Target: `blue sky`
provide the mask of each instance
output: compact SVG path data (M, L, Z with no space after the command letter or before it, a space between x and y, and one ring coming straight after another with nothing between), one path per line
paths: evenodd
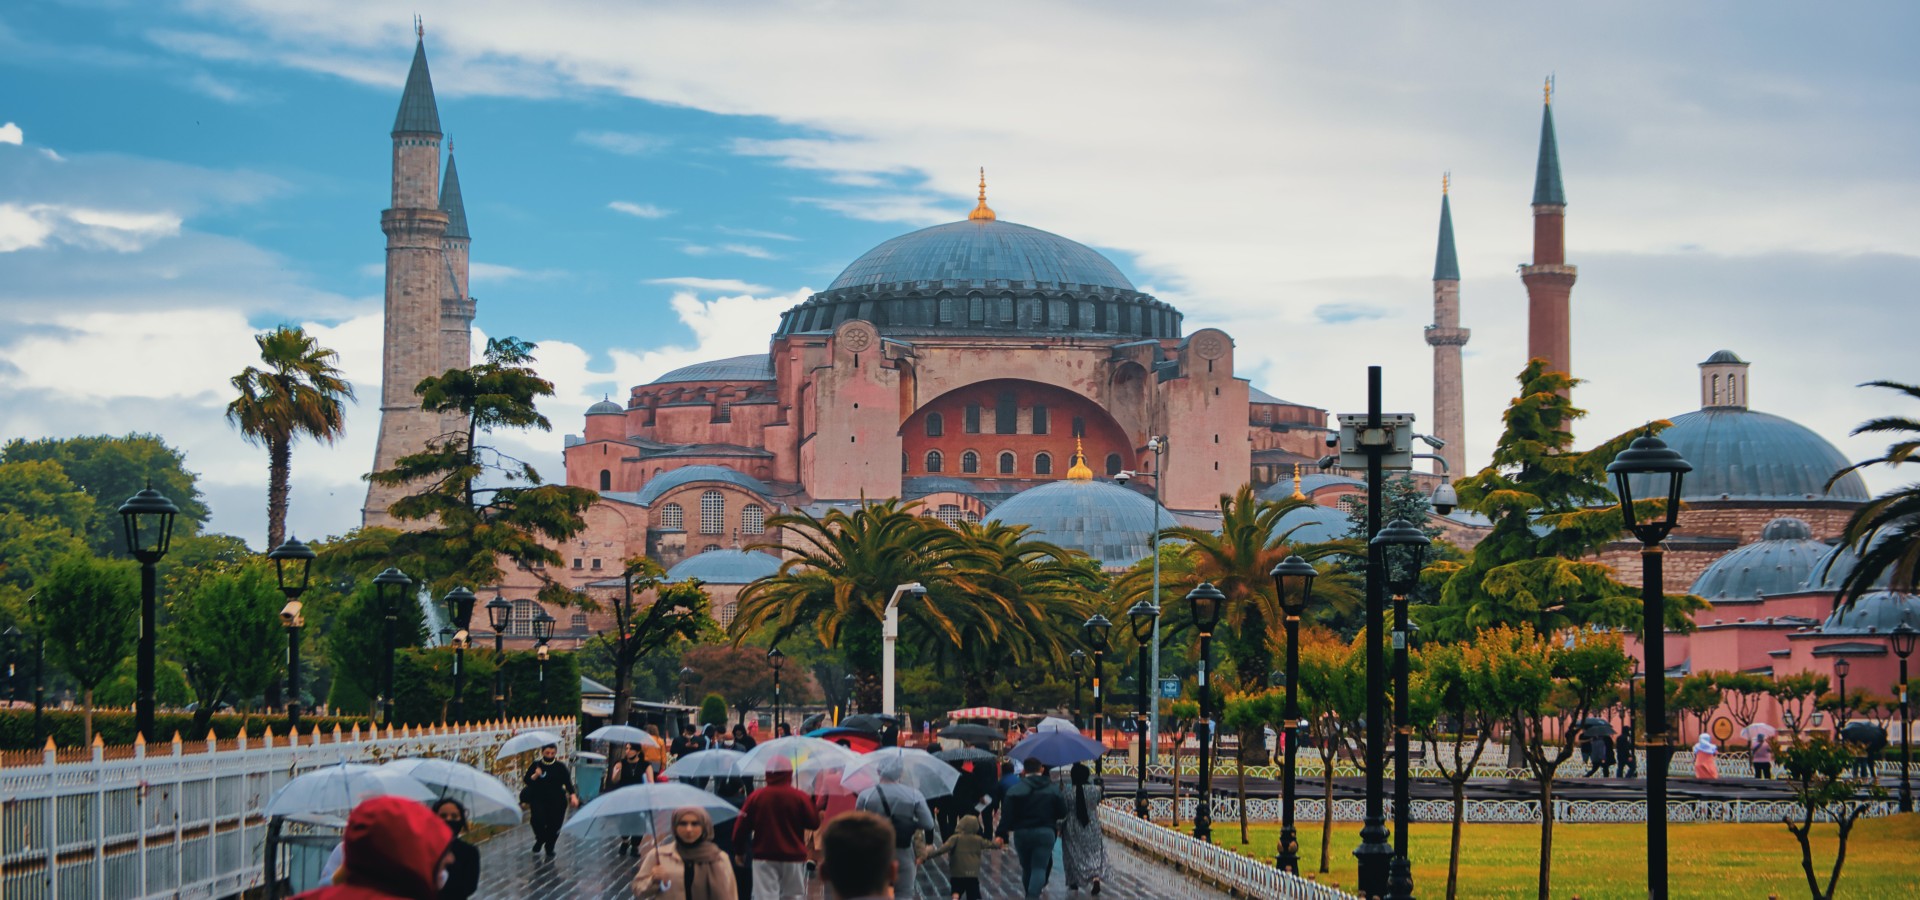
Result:
M480 330L541 341L543 368L561 389L547 409L560 431L577 430L584 405L688 361L760 350L778 313L887 236L964 215L981 164L1000 214L1101 248L1142 287L1237 336L1243 370L1270 393L1338 410L1359 404L1365 364L1387 364L1389 403L1425 414L1430 408L1426 322L1440 171L1452 170L1468 345L1469 459L1483 462L1524 352L1524 293L1512 269L1527 257L1541 76L1557 73L1556 116L1569 197L1569 260L1582 268L1575 294L1574 364L1593 437L1698 406L1693 364L1724 345L1754 361L1754 406L1807 422L1858 458L1879 449L1844 432L1887 404L1853 385L1870 378L1919 379L1909 345L1920 220L1920 71L1900 42L1920 24L1909 4L1858 4L1837 13L1784 4L1609 4L1603 12L1496 3L1444 14L1412 2L1350 10L1235 3L728 4L421 1L443 125L456 148L472 230ZM339 349L364 398L378 396L378 312L391 122L412 46L411 10L372 0L205 0L56 3L29 0L0 9L0 285L0 434L35 436L154 429L187 449L211 496L218 528L258 539L265 460L218 419L227 377L248 363L251 330L300 320ZM298 451L294 520L302 534L338 533L353 526L377 411L363 401L341 446ZM557 460L558 434L513 440L539 461ZM164 370L135 361L156 347L173 351Z

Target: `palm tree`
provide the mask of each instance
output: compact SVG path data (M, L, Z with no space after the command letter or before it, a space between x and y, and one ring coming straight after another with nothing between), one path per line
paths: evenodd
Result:
M958 675L966 705L984 705L993 674L1016 667L1038 666L1055 672L1067 669L1067 654L1077 645L1102 577L1093 560L1059 546L1027 537L1028 527L995 522L980 524L962 522L955 526L960 536L975 552L956 561L973 569L955 582L961 589L934 587L928 599L953 614L958 641L929 633L917 644L941 672Z
M1884 492L1852 513L1842 539L1859 551L1859 561L1846 576L1836 602L1842 605L1871 590L1882 574L1891 572L1890 589L1906 592L1920 591L1920 483L1913 483ZM1845 476L1867 466L1884 465L1891 468L1920 459L1920 420L1893 416L1870 419L1854 429L1850 434L1890 434L1897 437L1883 455L1851 465L1834 474L1826 485L1830 489ZM1862 386L1888 388L1920 401L1920 386L1877 379Z
M255 336L265 368L248 367L230 380L239 396L228 405L226 415L248 442L266 446L269 456L268 547L277 547L285 540L292 443L301 434L330 445L345 433L345 401L353 399L353 389L336 366L337 352L321 346L299 326L283 326Z

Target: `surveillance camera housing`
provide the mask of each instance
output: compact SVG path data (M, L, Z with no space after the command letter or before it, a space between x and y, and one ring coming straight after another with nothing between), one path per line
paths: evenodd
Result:
M302 601L294 600L287 602L281 611L280 616L284 626L295 627L303 625L302 609L303 609Z
M1434 509L1441 515L1450 514L1458 505L1458 498L1455 489L1449 484L1444 483L1435 489L1430 501Z
M1127 470L1121 470L1114 475L1113 479L1117 484L1124 485L1134 476L1134 472Z

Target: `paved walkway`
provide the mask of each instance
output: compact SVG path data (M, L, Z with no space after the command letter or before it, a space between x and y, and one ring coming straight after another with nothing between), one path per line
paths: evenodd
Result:
M562 835L554 862L530 854L531 831L524 825L481 843L482 873L479 900L506 898L530 900L611 900L630 897L629 885L640 860L616 855L617 842L612 839L578 840ZM1136 900L1179 897L1183 900L1209 900L1228 896L1209 889L1112 841L1108 843L1109 873L1101 899ZM983 868L983 895L990 900L1021 898L1018 863L1011 852L989 852ZM921 900L946 900L949 896L945 862L937 861L920 869ZM1056 853L1054 878L1043 897L1053 900L1089 897L1084 890L1070 894L1064 885L1062 869ZM823 898L822 884L817 881L811 886L810 898Z

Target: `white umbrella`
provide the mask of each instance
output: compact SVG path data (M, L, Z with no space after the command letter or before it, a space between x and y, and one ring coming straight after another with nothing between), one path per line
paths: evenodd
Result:
M859 755L848 749L825 739L796 735L767 741L759 744L747 752L740 765L740 774L755 777L764 776L767 771L782 762L794 773L796 785L806 788L821 772L843 770L858 759Z
M424 802L437 798L434 791L419 781L405 774L378 766L356 763L342 763L319 768L295 777L271 796L263 811L264 816L321 815L345 816L364 799L375 796L394 795Z
M517 795L499 779L474 767L445 759L403 758L386 763L381 768L409 776L436 791L439 798L456 798L467 808L470 821L485 824L511 825L519 823L522 819Z
M1764 722L1753 722L1742 729L1741 735L1750 742L1764 740L1776 736L1779 731L1776 727Z
M876 750L859 758L845 770L841 783L849 790L859 792L878 783L882 775L897 771L899 783L913 787L929 798L951 795L961 773L952 766L923 750L897 747Z
M606 725L586 735L587 740L613 743L630 744L638 744L644 746L659 746L658 742L649 734L641 729L625 725Z
M498 751L497 756L502 758L516 755L548 746L562 744L562 739L559 735L543 730L532 730L514 736L503 743Z
M1039 732L1063 731L1079 733L1080 729L1071 721L1058 717L1046 717L1034 729Z
M662 774L671 778L703 778L734 777L742 775L741 761L747 754L741 751L726 749L711 749L698 751L684 755L667 767Z
M654 835L671 829L671 814L677 809L690 806L704 808L716 824L736 817L739 811L725 800L709 792L678 782L656 782L629 786L600 795L579 809L563 827L563 831L583 838L637 835Z

